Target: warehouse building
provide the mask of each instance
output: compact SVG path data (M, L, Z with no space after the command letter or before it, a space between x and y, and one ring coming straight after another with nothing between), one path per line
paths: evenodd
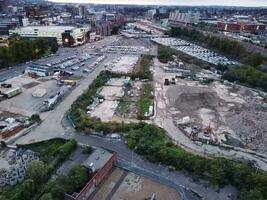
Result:
M229 32L238 32L255 33L260 33L265 31L266 27L266 25L261 23L255 22L247 22L229 21L221 21L223 22L218 22L218 24L217 25L219 30Z
M25 74L33 75L34 73L34 75L42 77L52 75L53 73L54 72L52 67L45 65L34 64L30 66L28 66L25 70Z
M89 28L79 28L71 26L25 26L27 27L22 27L11 30L9 32L10 35L14 33L18 33L21 37L26 38L56 38L59 45L68 46L75 46L80 45L86 42L86 40L89 30Z

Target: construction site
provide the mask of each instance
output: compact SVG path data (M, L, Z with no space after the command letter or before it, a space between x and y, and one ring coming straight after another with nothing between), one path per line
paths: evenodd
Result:
M225 81L221 81L215 74L211 76L210 72L203 70L199 73L195 74L191 73L189 78L176 72L167 72L163 69L169 64L165 64L155 61L155 81L156 95L158 96L157 111L159 116L163 118L167 116L172 119L174 125L182 131L190 139L199 144L212 144L216 145L225 144L232 146L254 150L260 153L267 153L267 135L266 137L267 128L265 123L267 119L267 106L264 92L258 91L242 86L230 83Z

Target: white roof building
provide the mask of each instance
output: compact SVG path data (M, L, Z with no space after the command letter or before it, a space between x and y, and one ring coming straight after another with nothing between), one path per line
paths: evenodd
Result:
M67 32L65 31L70 32L70 33L74 40L74 46L80 44L84 43L86 33L89 31L89 28L79 28L72 26L56 26L52 25L54 26L32 26L20 27L9 31L10 34L16 33L20 35L21 37L30 38L56 38L59 45L62 45L63 41L62 37L62 33Z

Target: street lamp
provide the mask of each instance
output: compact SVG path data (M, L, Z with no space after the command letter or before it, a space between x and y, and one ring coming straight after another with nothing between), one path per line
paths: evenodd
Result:
M137 148L137 146L134 146L136 147L132 150L131 161L131 167L133 167L133 156L134 152Z

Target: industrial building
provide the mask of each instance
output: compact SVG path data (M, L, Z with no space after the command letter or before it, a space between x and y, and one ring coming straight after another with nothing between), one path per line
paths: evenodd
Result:
M184 13L177 11L175 12L170 12L169 19L168 18L169 23L171 26L175 26L181 24L198 24L199 22L200 17L200 13L198 12L192 12Z
M29 66L25 69L25 74L33 75L34 73L34 75L42 77L52 75L54 71L52 67L45 65L35 64L33 64Z
M115 153L111 153L103 149L97 148L95 148L92 154L84 161L83 166L87 168L89 172L89 173L94 174L94 175L79 193L69 194L65 194L65 200L79 200L88 199L91 194L95 191L97 190L97 188L105 179L111 172L114 167L114 163L115 163L117 159L117 155Z
M10 35L14 33L18 33L21 37L26 38L56 38L59 45L68 46L76 46L85 43L89 28L79 28L72 26L25 26L27 27L22 27L14 29L9 31Z
M238 32L255 33L260 33L265 31L266 27L266 25L261 23L256 22L252 22L234 21L220 21L222 22L218 22L217 25L219 30L229 32Z
M2 19L0 21L0 35L7 35L9 34L9 30L13 29L19 26L19 22L18 20Z

